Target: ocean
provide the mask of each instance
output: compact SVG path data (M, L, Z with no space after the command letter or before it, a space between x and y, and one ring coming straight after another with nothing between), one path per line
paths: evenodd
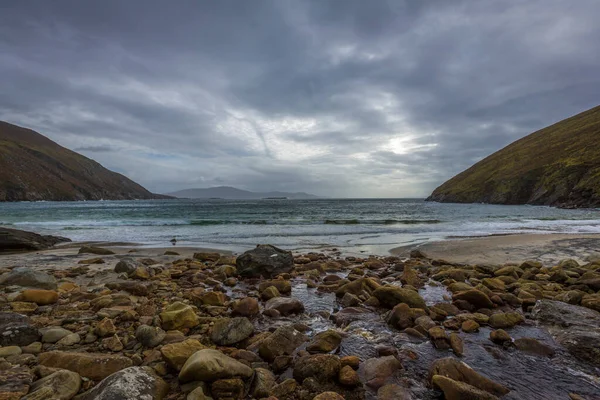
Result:
M152 247L169 247L171 239L177 238L177 246L202 247L236 251L243 251L261 243L267 243L291 250L310 250L335 247L341 250L374 254L386 254L395 247L460 237L518 233L600 233L600 210L569 210L537 206L509 206L474 204L445 204L426 202L419 199L329 199L307 200L179 200L0 203L0 225L47 234L64 236L77 241L130 242Z

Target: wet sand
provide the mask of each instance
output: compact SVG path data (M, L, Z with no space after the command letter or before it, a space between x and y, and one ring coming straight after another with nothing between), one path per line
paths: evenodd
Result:
M428 243L415 247L434 259L442 259L452 262L470 264L496 264L519 263L525 260L536 260L546 264L553 264L563 259L572 258L584 263L591 258L600 258L600 234L519 234L511 235L458 239ZM394 255L407 256L415 246L396 247L389 251Z

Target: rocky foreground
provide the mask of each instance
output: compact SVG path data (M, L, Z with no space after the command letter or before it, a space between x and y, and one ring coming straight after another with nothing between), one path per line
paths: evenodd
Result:
M294 256L271 246L261 246L238 257L213 253L196 253L193 258L179 260L176 253L166 252L173 260L165 263L131 254L117 255L118 263L104 260L115 255L108 249L86 247L78 251L86 258L69 267L42 272L21 266L0 268L0 399L216 399L451 399L600 399L600 259L582 265L570 259L547 267L531 260L518 265L462 265L430 259L415 250L407 260L396 257L355 258L313 253Z

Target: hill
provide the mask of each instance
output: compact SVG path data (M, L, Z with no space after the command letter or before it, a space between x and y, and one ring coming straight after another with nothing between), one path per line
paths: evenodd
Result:
M253 192L226 186L217 187L194 189L188 189L175 192L168 194L171 196L179 198L202 199L216 198L223 199L253 199L276 198L301 199L316 199L318 196L313 195L302 192L292 193L273 191L275 192Z
M45 200L50 201L146 199L163 198L163 196L153 194L141 186L122 175L108 170L96 162L61 146L35 131L0 121L0 201L34 201Z
M593 108L533 133L511 144L474 165L438 187L427 200L443 202L469 203L478 202L498 204L524 204L547 205L565 207L600 207L600 106Z

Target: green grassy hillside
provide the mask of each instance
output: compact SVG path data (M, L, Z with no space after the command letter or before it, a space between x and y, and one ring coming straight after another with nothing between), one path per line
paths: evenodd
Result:
M28 201L47 200L64 201L68 200L131 199L148 199L157 197L139 185L120 174L109 171L96 162L61 146L34 131L4 122L0 121L0 201Z
M474 165L438 187L428 199L432 201L466 203L480 202L499 204L533 204L569 207L600 207L600 106L598 106L531 134L511 144Z

